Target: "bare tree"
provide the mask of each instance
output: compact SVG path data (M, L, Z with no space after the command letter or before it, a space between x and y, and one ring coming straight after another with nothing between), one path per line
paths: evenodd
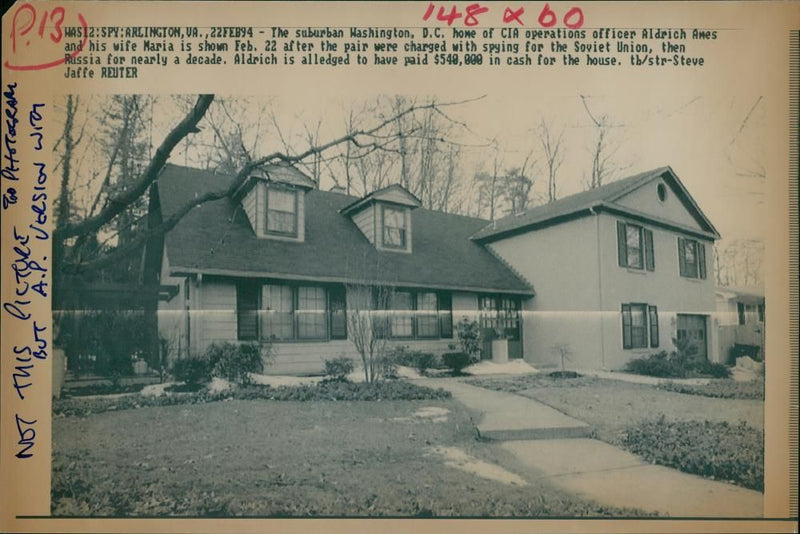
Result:
M348 335L360 356L366 382L371 384L379 381L382 377L387 344L389 320L387 312L390 296L390 291L387 286L362 283L363 284L349 284L345 287L348 298L347 318L348 324Z
M599 187L608 181L617 169L613 164L612 159L617 147L612 146L609 139L611 130L614 126L609 116L604 114L604 115L597 117L593 114L589 107L586 96L580 95L585 110L593 124L595 129L595 139L591 149L592 159L590 175L588 186L591 189Z
M556 134L552 129L552 125L548 122L542 119L538 128L538 136L543 152L545 165L547 169L547 203L557 200L557 182L558 172L564 161L564 154L562 150L563 129Z
M478 188L478 216L483 215L484 208L488 208L488 219L492 221L496 219L498 204L501 197L500 177L501 160L499 144L496 139L493 142L494 155L492 168L490 172L479 172L475 174L474 179Z
M397 150L398 138L392 131L392 127L397 121L433 110L470 102L466 100L459 102L412 104L395 115L379 121L371 127L360 128L324 143L317 143L294 153L277 151L252 159L242 166L226 187L198 195L177 208L172 215L129 242L100 257L63 263L61 267L73 271L102 268L134 252L154 235L161 235L173 228L188 213L194 208L208 202L232 197L254 170L269 164L296 164L326 153L335 147L349 143L366 152L383 150L392 151ZM192 107L180 121L170 130L145 167L119 194L109 198L104 207L97 213L77 221L70 221L56 229L54 239L61 242L83 234L95 234L103 227L144 196L157 177L175 147L191 135L200 131L199 126L214 99L214 95L200 95Z

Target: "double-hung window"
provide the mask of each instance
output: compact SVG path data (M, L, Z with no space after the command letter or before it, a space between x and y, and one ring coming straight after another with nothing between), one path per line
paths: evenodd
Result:
M376 321L378 335L401 339L419 339L452 338L453 334L452 313L452 299L450 294L425 291L403 291L399 290L391 293L387 300L386 309L388 332L382 325L380 321Z
M293 236L297 236L297 193L293 190L272 187L267 188L266 229L267 232L281 235Z
M647 348L648 346L654 348L659 347L659 332L657 307L650 305L639 303L631 303L629 304L622 304L622 314L623 348L628 349Z
M695 240L678 237L679 272L681 277L704 279L706 278L706 264L705 245Z
M239 340L253 340L276 341L341 339L347 339L347 319L345 291L343 287L299 286L280 284L263 284L259 282L238 282L237 287L237 331Z
M620 266L635 269L645 269L649 271L654 271L654 261L653 238L652 231L641 226L620 221L617 221L618 261Z
M383 246L389 248L406 249L406 244L407 234L405 210L388 206L383 206L382 210L383 218Z

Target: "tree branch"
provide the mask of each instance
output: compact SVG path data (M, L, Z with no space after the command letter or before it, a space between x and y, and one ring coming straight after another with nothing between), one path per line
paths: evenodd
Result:
M68 223L55 231L53 239L60 240L83 234L95 232L119 214L129 205L142 196L150 185L157 177L175 146L191 133L197 132L197 125L204 116L209 106L214 99L214 95L200 95L192 109L181 121L176 127L171 130L159 147L142 176L131 188L109 202L98 214L76 223Z

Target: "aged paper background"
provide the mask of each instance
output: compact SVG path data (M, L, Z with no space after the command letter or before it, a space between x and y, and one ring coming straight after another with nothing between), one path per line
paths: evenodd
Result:
M440 95L445 99L467 99L486 94L515 106L512 115L539 108L538 100L557 102L557 96L600 95L621 110L626 99L653 104L701 95L706 101L726 101L733 95L748 101L763 95L766 106L766 199L761 221L750 211L753 225L763 225L766 238L767 351L771 354L766 377L766 467L765 516L775 520L738 522L719 520L696 522L673 521L541 520L498 521L473 523L461 520L340 520L322 523L318 520L48 519L50 500L50 366L37 366L35 380L21 405L12 387L12 345L30 336L15 319L2 315L2 457L2 530L33 532L219 532L302 531L314 529L402 531L421 528L454 531L477 529L488 532L531 531L660 531L789 532L797 525L783 519L798 515L789 505L789 464L790 454L789 405L789 203L789 165L789 31L800 27L800 5L781 2L755 3L723 2L704 3L594 2L582 4L586 28L707 28L719 31L716 42L701 46L706 63L702 68L570 67L504 67L481 68L387 67L300 67L172 66L164 70L141 69L137 79L66 79L61 67L27 71L3 68L3 88L16 81L19 110L29 109L33 102L43 102L52 109L53 95L134 93L193 94L204 92L228 95L270 94L300 104L344 96L389 94ZM206 2L196 3L136 2L65 2L66 24L75 25L79 12L90 26L281 26L295 29L310 26L437 27L437 23L421 21L428 2L358 3L305 3ZM51 61L52 47L24 47L20 39L17 54L11 55L10 31L16 6L3 19L3 55L16 66ZM13 414L24 413L38 421L34 458L23 461L14 458L18 436ZM2 235L3 302L11 300L14 289L10 271L12 221L4 211ZM718 185L710 175L704 185L695 179L690 186L712 220L729 199L712 194ZM643 169L670 163L669 147L661 147L639 161ZM488 3L494 18L483 16L477 30L500 25L499 15L508 3ZM526 27L533 28L542 3L526 2ZM48 302L39 302L34 315L41 325L50 325ZM56 140L59 125L48 125L54 114L45 113L46 143ZM485 125L501 124L505 117L480 116L480 105L474 116ZM60 6L50 2L36 2L38 13ZM555 11L563 14L573 3L553 3ZM57 195L56 179L47 182L50 199ZM20 198L30 196L30 183L20 184ZM702 123L685 135L702 135ZM38 249L46 254L48 243L41 242Z

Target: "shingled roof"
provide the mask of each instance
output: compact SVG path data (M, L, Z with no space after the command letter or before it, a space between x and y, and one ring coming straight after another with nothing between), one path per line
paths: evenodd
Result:
M606 185L559 199L551 203L535 207L518 214L513 214L488 224L471 237L478 242L487 242L548 225L556 223L587 214L594 209L621 212L629 211L631 215L643 216L615 203L617 199L653 180L661 178L668 181L703 229L702 235L712 238L719 238L718 232L696 204L684 186L670 167L661 167L612 182Z
M193 209L166 236L166 251L171 274L194 273L334 282L378 282L397 286L523 294L533 294L532 288L482 245L470 240L470 236L487 224L486 220L443 213L421 208L411 211L413 254L405 254L376 250L348 217L338 211L358 199L352 196L314 189L305 194L306 225L304 242L281 241L256 237L239 203L227 198L203 204ZM158 186L163 216L168 217L189 200L202 193L226 189L233 177L180 166L167 164L159 177Z

